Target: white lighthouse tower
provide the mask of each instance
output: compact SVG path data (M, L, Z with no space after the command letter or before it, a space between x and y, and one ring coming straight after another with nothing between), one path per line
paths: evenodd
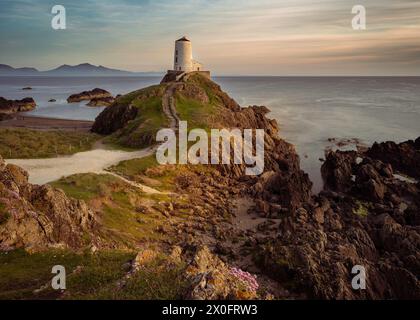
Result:
M202 64L198 62L193 59L192 48L192 43L185 36L175 41L174 64L173 70L168 70L167 73L162 80L161 83L165 83L175 81L179 81L185 78L197 73L201 75L210 79L210 71L204 71Z
M174 66L174 71L190 72L197 71L202 71L202 66L198 61L193 60L192 50L192 46L191 41L184 36L176 41L175 43Z

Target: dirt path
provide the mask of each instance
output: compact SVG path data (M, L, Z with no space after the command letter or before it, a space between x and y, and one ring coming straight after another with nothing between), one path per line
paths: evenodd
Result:
M181 120L177 114L176 109L175 91L176 89L180 84L175 82L170 84L169 85L166 90L163 96L162 101L162 105L164 114L165 114L170 121L170 128L174 130L177 130L179 122Z
M9 159L5 162L14 164L23 168L29 173L29 182L36 184L43 184L57 180L64 176L67 176L79 173L95 173L99 174L106 173L106 169L113 165L115 165L122 161L127 160L146 157L154 153L155 148L147 148L139 151L129 152L118 150L109 150L99 148L89 151L76 153L72 155L54 158L40 159Z
M144 192L150 194L171 194L169 193L158 191L158 190L148 186L133 181L125 178L111 171L105 171L102 173L107 174L109 174L120 179L126 183L134 187L139 189Z

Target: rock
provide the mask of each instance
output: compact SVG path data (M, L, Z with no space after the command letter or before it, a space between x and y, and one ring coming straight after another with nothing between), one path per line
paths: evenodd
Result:
M313 218L317 223L322 224L324 223L324 211L322 207L318 207L313 210Z
M48 102L56 102L56 99L49 99Z
M36 104L33 98L28 97L20 100L8 100L2 97L0 97L0 114L11 114L19 112L31 111L31 110L35 109L36 105Z
M117 99L114 104L111 105L104 109L97 117L92 127L92 131L101 134L110 134L115 132L118 130L123 130L126 125L131 121L135 119L139 116L139 109L130 102L127 103L124 99ZM151 143L155 141L155 135L143 135L140 140L137 134L131 141L130 136L130 132L136 132L136 130L130 130L126 133L126 145L135 146ZM163 96L163 92L162 88L155 88L157 89L141 90L135 95L131 93L132 97L131 100L146 100L152 97L156 97L160 98Z
M138 270L145 265L153 261L157 256L157 252L153 250L149 249L145 249L137 254L133 262L132 266L133 270Z
M394 169L416 178L420 180L420 137L413 141L411 140L397 144L393 142L374 143L372 147L365 153L371 158L380 160L384 163L391 164Z
M100 98L105 98L112 97L111 93L105 90L98 88L96 88L90 91L84 91L80 93L71 95L67 98L67 102L70 103L79 102L85 100L90 100Z
M185 296L186 299L198 300L243 299L253 299L257 298L257 294L258 284L253 276L238 269L230 267L217 257L212 254L207 247L200 247L196 252L192 260L186 269L185 274L186 278L190 285Z
M22 90L32 90L32 88L30 87L23 87Z
M329 153L322 167L322 172L325 183L325 190L295 210L282 215L277 234L256 249L261 270L289 288L294 294L305 294L308 298L325 299L420 299L420 286L417 275L420 269L420 231L417 227L420 223L420 185L396 179L393 174L395 166L414 175L417 164L412 160L417 158L412 149L417 150L420 139L415 142L407 142L399 145L392 143L374 146L366 151L338 151ZM356 264L365 266L369 285L365 291L354 291L351 286L351 269ZM411 206L403 202L410 198ZM364 207L364 212L358 213L360 207ZM407 153L407 159L403 153L402 150ZM409 172L409 163L412 167ZM381 152L391 153L386 155Z
M169 257L173 262L177 263L181 262L182 258L181 260L182 248L179 246L174 246L172 249L172 250Z
M347 191L351 187L352 183L352 168L356 161L357 155L356 151L337 151L328 153L326 159L321 168L321 171L324 182L324 186L326 190L341 191Z
M93 242L95 236L94 232L96 221L92 212L83 201L68 198L61 190L55 189L48 185L39 186L28 184L28 174L22 168L12 165L6 165L0 157L0 201L3 207L2 211L7 214L0 225L0 250L7 250L19 248L24 248L31 251L36 250L44 250L49 247L60 246L71 248L78 248L89 244L84 242L83 233L90 233Z
M109 106L116 100L112 97L98 97L100 98L95 98L91 99L89 103L87 105L92 107L101 106Z

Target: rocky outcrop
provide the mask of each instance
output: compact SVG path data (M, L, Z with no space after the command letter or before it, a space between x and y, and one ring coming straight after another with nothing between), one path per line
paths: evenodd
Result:
M84 91L80 93L71 95L67 98L67 102L70 103L78 102L86 100L90 100L100 98L105 98L112 97L111 93L105 90L99 88L95 88L95 89L88 91Z
M397 164L400 171L411 172L403 164L413 160L406 159L397 161L397 153L402 159L403 155L395 144L387 143L381 147L377 144L365 152L339 151L330 153L322 167L322 173L325 180L325 190L298 209L284 214L280 222L278 236L262 246L258 254L260 265L270 274L281 283L285 283L292 290L305 293L309 298L326 299L420 299L420 283L418 277L420 269L420 184L395 178L392 162ZM366 290L354 290L351 284L352 270L355 265L363 266L366 271ZM415 153L406 152L409 158L415 157ZM414 147L414 143L407 142L410 147ZM408 148L404 142L402 148ZM382 148L382 153L378 152L378 148Z
M261 271L288 289L292 296L300 296L321 299L372 299L419 298L419 245L420 201L419 184L397 179L394 173L401 172L416 178L415 171L419 139L402 146L373 147L366 152L363 147L353 151L329 153L322 167L322 174L325 180L325 190L315 197L311 193L311 182L306 174L300 169L299 158L293 146L279 137L277 122L266 117L269 109L263 106L253 106L242 108L213 82L197 74L182 78L174 90L174 97L182 102L193 100L198 114L205 113L201 118L191 113L194 123L205 123L206 127L217 128L263 129L265 133L264 173L258 176L246 176L244 172L245 166L233 164L217 166L217 173L212 173L211 177L204 177L192 170L176 177L177 192L191 195L191 209L194 215L213 221L214 231L210 236L220 242L229 240L229 231L210 217L231 215L231 211L227 209L230 199L239 194L251 197L255 205L250 208L275 225L273 233L267 232L261 226L261 234L254 234L247 242L247 250L253 251ZM185 297L192 299L222 299L239 296L235 293L235 285L230 283L231 271L227 263L222 261L207 249L200 248L187 268L190 287ZM149 97L161 98L164 90L155 89L132 93L122 97L98 116L94 126L97 133L122 133L126 130L137 130L146 124L137 107ZM355 265L363 266L366 270L367 284L366 290L353 290L351 282L353 277L352 270ZM196 230L180 227L179 246L188 242ZM410 157L410 161L401 159L404 155L402 149ZM215 246L217 250L224 251L225 245ZM390 154L384 155L385 149L391 149ZM160 88L166 88L164 83Z
M392 142L374 143L372 147L367 152L367 156L372 157L370 158L381 160L382 162L391 164L395 170L405 173L410 176L420 179L420 137L413 141L412 140L396 144L398 143Z
M111 97L104 97L100 98L95 98L91 99L87 106L93 107L102 106L110 106L115 100L115 98Z
M18 248L24 248L28 250L40 250L55 246L78 248L87 244L85 235L89 234L89 238L94 238L95 219L93 214L84 202L67 197L64 192L47 185L40 186L29 184L27 172L15 165L7 164L0 158L0 250L8 250Z
M183 79L183 84L177 88L177 94L185 98L192 99L202 105L208 104L211 99L218 109L214 112L206 118L207 124L214 128L264 129L264 171L269 173L269 178L266 174L259 177L245 176L245 165L236 165L232 163L228 165L220 165L219 170L225 175L235 179L241 179L248 182L252 193L254 197L266 203L266 208L274 207L288 209L295 209L310 200L312 184L308 176L300 168L299 157L296 152L294 146L279 138L277 122L267 117L270 110L264 106L250 106L242 109L238 103L222 90L220 86L205 77L195 74L190 74ZM208 98L210 93L213 99Z
M192 260L187 267L185 272L186 278L190 285L185 295L185 299L200 300L224 300L228 299L237 300L245 300L257 298L258 282L254 276L239 269L230 267L227 265L216 256L211 253L207 247L200 247L196 252Z
M19 112L31 111L31 110L35 109L36 105L36 104L33 98L28 97L20 100L8 100L2 97L0 97L0 114L13 114Z
M353 166L356 162L357 154L355 151L339 151L335 152L330 152L327 156L327 158L321 168L321 172L323 177L324 183L324 187L327 189L339 191L345 191L349 189L351 185L352 181L352 172Z
M163 87L151 87L133 92L119 98L113 104L102 111L97 117L92 127L92 132L108 135L114 133L122 135L129 135L134 132L145 122L147 122L147 119L139 119L138 124L132 123L137 118L141 116L140 109L137 105L150 99L161 98L163 94ZM132 124L129 129L127 128L130 121ZM137 135L136 137L139 141L142 138ZM124 130L126 128L124 132L119 132L120 130Z

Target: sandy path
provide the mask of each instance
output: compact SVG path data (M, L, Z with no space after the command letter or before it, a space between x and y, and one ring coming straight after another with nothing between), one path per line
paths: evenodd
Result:
M145 157L151 155L156 150L153 148L148 148L138 151L130 152L115 150L96 149L84 152L77 153L70 156L66 156L54 158L42 159L7 159L6 162L17 165L25 169L29 174L29 182L35 184L43 184L57 180L64 176L68 176L78 173L98 173L96 174L107 173L104 169L117 164L121 161Z

